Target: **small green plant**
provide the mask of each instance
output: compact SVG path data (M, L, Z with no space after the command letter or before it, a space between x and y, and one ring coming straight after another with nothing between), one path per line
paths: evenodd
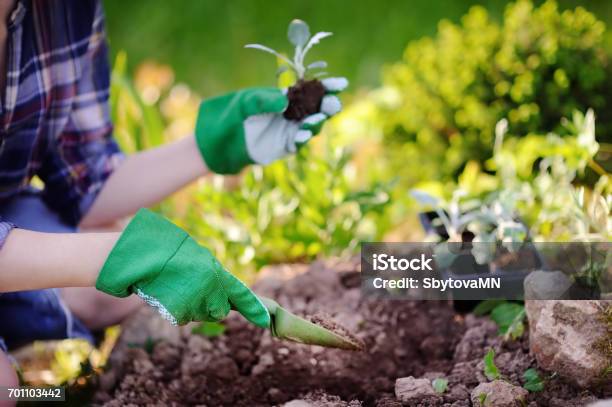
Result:
M486 393L481 393L478 395L478 399L481 406L485 406L486 401L488 396Z
M303 80L309 71L326 68L328 64L324 61L315 61L305 66L305 57L310 50L323 39L332 35L332 32L318 32L311 37L309 27L303 20L295 19L289 25L287 36L289 40L294 47L293 59L290 59L283 54L269 47L259 44L248 44L244 46L247 48L257 49L274 55L286 64L280 67L276 74L280 74L289 69L293 70L299 80ZM314 76L321 76L326 73L320 72Z
M491 299L483 301L473 310L474 314L481 316L488 314L498 327L500 335L504 335L505 340L511 339L515 340L521 337L525 330L524 320L526 315L523 303L511 302L504 300Z
M500 372L494 361L495 351L491 348L483 358L484 366L484 373L487 378L492 381L502 378Z
M525 381L523 387L527 390L531 392L538 392L544 390L545 383L538 373L537 370L533 368L529 368L524 372L523 377Z
M448 380L444 378L437 378L432 381L432 385L433 387L435 392L439 394L442 394L446 392L448 388Z
M311 36L309 27L305 22L296 19L291 22L288 29L288 38L295 48L292 60L291 59L271 48L258 44L248 44L244 47L261 50L274 55L283 63L277 71L277 76L291 69L297 78L297 82L286 91L289 104L283 115L288 120L299 121L310 115L318 113L326 90L323 84L315 78L323 76L327 73L322 71L309 75L315 79L306 80L307 75L313 70L327 68L327 62L320 60L306 65L305 58L308 52L323 39L333 34L329 32L319 32Z
M494 308L491 313L491 318L497 325L499 329L499 334L504 336L505 340L511 339L515 340L520 338L524 334L525 328L524 322L525 318L525 312L524 305L517 303L508 302L508 303L501 304Z

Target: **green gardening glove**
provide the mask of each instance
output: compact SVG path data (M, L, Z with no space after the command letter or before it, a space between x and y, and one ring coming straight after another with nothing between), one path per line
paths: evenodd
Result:
M342 91L349 84L345 78L326 78L321 81L326 92L321 103L320 112L311 115L298 122L285 119L282 114L289 104L285 92L277 88L257 88L247 89L210 99L203 102L200 107L195 132L196 138L202 157L211 171L221 174L231 174L236 173L249 164L266 164L293 153L319 131L326 120L341 110L341 103L335 93Z
M126 297L134 293L159 311L162 316L173 324L178 325L194 321L218 321L224 318L232 308L238 311L248 320L259 327L267 328L271 325L268 311L255 294L221 265L209 250L197 244L187 233L164 218L146 209L141 209L128 225L113 248L102 269L96 283L96 289L117 297Z

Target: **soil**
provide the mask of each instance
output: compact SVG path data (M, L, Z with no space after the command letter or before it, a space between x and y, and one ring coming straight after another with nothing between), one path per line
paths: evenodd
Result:
M322 100L325 94L325 89L319 80L314 79L308 81L300 80L294 85L288 89L287 95L289 102L289 104L283 115L287 120L299 121L309 115L319 112L320 110Z
M355 345L360 351L365 350L365 343L359 338L346 328L332 319L331 317L323 313L318 313L318 314L306 317L306 319L313 323L331 331L341 337Z
M529 354L527 333L520 341L504 342L497 332L497 327L488 318L457 314L448 301L394 301L361 297L358 266L356 262L317 262L298 275L289 275L287 266L266 271L254 288L258 293L275 299L290 311L303 315L315 315L323 309L367 345L362 353L278 341L263 330L249 324L236 314L227 318L225 334L214 338L191 334L189 329L182 329L174 340L158 342L148 353L143 346L118 350L121 359L106 373L113 378L101 386L93 402L110 406L141 405L269 406L287 403L287 407L324 406L362 406L398 407L402 405L394 395L395 380L407 376L448 379L448 390L442 395L414 401L413 406L470 406L470 390L487 380L483 373L483 357L490 347L496 351L495 361L504 378L516 385L523 385L522 375L527 368L537 367L534 358ZM548 379L542 392L529 394L527 406L584 406L598 399L612 395L578 389L554 376L541 372ZM127 326L126 330L138 330L139 326Z

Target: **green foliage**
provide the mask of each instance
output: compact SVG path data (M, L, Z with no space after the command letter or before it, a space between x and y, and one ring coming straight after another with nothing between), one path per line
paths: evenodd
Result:
M481 316L489 314L491 319L495 322L498 327L500 335L504 335L506 340L511 339L515 340L519 338L523 335L525 328L524 322L526 314L523 303L511 302L505 300L491 299L480 302L473 312L476 315Z
M207 337L216 337L221 335L225 332L226 328L224 324L217 322L208 321L204 321L192 329L192 333L195 334Z
M548 1L535 9L530 0L520 0L507 7L502 24L492 21L483 7L473 7L458 26L446 20L441 22L436 36L409 43L405 51L403 60L387 68L383 76L383 86L372 100L382 120L378 123L385 140L393 146L387 151L395 168L407 183L435 179L449 180L459 175L469 161L481 162L490 155L493 147L495 125L502 118L508 118L508 133L513 136L544 134L554 130L563 134L559 125L561 118L571 116L575 110L585 110L592 107L599 116L601 140L610 140L612 119L607 101L610 90L606 77L610 69L609 59L603 48L604 24L582 8L560 12L554 1Z
M523 387L527 390L531 392L538 392L543 390L545 384L543 380L539 375L536 369L530 368L524 372L523 377L525 381Z
M495 364L494 359L495 355L495 351L491 348L484 357L483 361L484 363L484 373L486 377L490 380L496 380L502 378L498 368Z
M448 380L444 378L437 378L432 381L432 385L434 389L435 393L442 394L447 391L448 387Z
M525 311L523 304L507 302L497 305L491 312L491 318L498 326L499 330L499 334L511 339L515 340L519 338L523 335L525 326L524 327Z
M328 147L323 153L302 149L297 156L265 167L253 167L244 174L238 186L233 189L226 185L227 179L217 176L210 182L202 182L193 197L185 218L179 221L203 244L211 249L224 265L231 271L238 273L255 270L265 265L279 263L308 261L319 255L340 255L354 253L361 241L372 241L380 238L385 226L384 219L384 209L389 202L388 185L375 184L364 190L357 190L352 186L350 172L350 155L346 150Z
M473 314L477 316L483 316L488 314L497 306L506 302L506 300L496 299L488 299L490 300L485 300L479 303L473 310Z

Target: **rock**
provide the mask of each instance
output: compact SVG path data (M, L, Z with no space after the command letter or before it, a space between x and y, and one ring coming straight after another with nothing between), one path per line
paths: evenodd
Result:
M556 372L567 380L582 388L596 387L601 384L601 374L610 364L609 356L605 356L602 345L607 339L607 327L603 320L602 312L607 307L612 306L612 301L576 300L563 300L551 301L530 300L526 302L526 311L529 322L530 336L530 349L542 369Z
M396 398L403 402L414 402L414 401L429 397L434 397L438 396L434 390L430 380L425 378L414 379L413 375L408 377L397 379L395 383L395 392Z
M533 271L525 279L523 284L525 297L526 299L535 300L558 300L567 298L567 293L572 284L572 280L567 275L560 271Z
M285 407L311 407L314 406L310 403L304 400L296 400L298 399L287 402L282 406Z
M612 406L612 399L605 399L607 400L601 400L590 404L586 407L608 407Z
M523 406L528 395L528 391L522 388L501 380L495 380L494 382L482 383L472 390L471 395L471 400L474 407L518 407Z

